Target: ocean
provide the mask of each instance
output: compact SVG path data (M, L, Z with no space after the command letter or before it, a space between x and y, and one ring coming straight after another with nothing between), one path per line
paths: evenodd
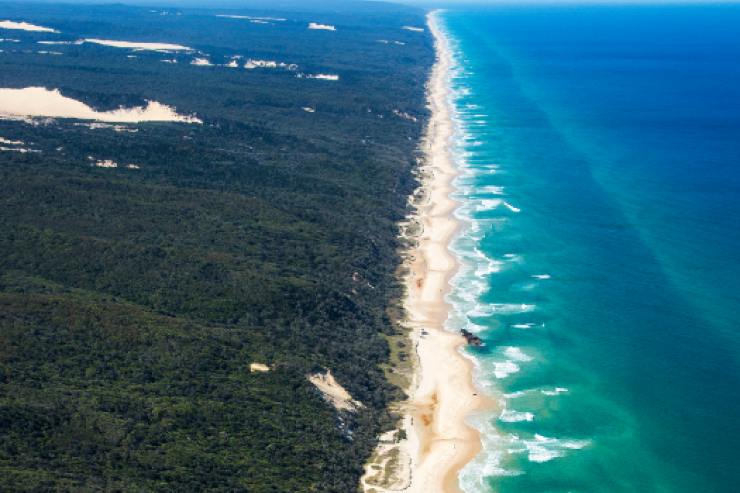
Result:
M471 419L483 433L484 452L463 470L460 481L465 492L732 492L740 485L740 68L740 5L671 6L518 6L444 11L438 14L457 63L450 82L457 123L454 154L460 170L455 198L461 203L457 213L464 226L452 246L462 266L452 282L450 330L466 328L482 337L486 346L466 350L476 364L475 382L500 403L502 411Z

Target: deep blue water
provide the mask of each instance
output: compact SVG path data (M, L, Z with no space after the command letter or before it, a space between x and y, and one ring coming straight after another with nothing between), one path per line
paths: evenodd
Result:
M486 436L486 451L464 471L462 482L467 492L731 492L740 489L740 37L740 6L502 7L476 11L450 10L439 15L459 63L452 82L459 121L456 152L462 173L458 181L461 216L468 224L454 246L463 263L450 298L455 307L450 328L469 327L486 339L486 348L471 351L478 364L477 381L499 400L506 411L476 420Z

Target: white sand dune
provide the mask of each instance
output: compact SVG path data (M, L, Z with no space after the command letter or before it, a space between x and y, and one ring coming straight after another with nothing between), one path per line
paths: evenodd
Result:
M100 122L93 122L89 123L76 123L73 125L84 127L93 130L105 129L112 130L117 133L138 133L138 129L129 127L125 125L104 123Z
M25 22L18 22L6 20L0 22L0 29L17 30L21 30L35 32L59 33L59 31L46 27L36 25Z
M0 137L0 144L17 146L24 145L24 142L22 141L11 140Z
M0 88L0 116L17 117L38 117L69 118L85 120L94 120L115 123L133 123L163 121L189 123L203 123L200 119L193 116L180 115L171 107L155 101L149 101L146 107L120 108L116 110L101 112L94 109L82 102L63 96L58 89L50 90L43 87L30 87L21 89L8 89Z
M44 45L71 45L74 43L70 41L39 41L36 43Z
M195 58L191 61L190 65L200 66L213 66L213 65L208 59L204 58Z
M141 42L136 42L100 39L94 38L85 38L83 42L118 48L151 51L196 51L187 46L177 44L165 43Z
M262 21L283 22L288 19L283 18L269 17L265 17L242 15L237 15L217 14L216 17L235 19L247 20L252 21Z
M333 81L337 81L340 79L339 75L331 74L306 74L300 73L295 76L298 78L315 79L320 80Z
M41 151L25 147L25 142L18 140L12 140L0 137L0 152L15 152L23 154L30 153L40 153Z
M262 60L248 59L243 67L247 69L264 68L278 68L278 62L274 61L266 60Z
M297 70L298 66L295 64L291 64L283 62L279 62L272 60L263 60L253 59L249 58L245 63L244 68L252 70L258 68L278 69L278 68L292 71Z
M94 164L95 167L104 168L117 168L119 164L111 160L96 160Z
M313 30L321 30L332 31L336 31L336 27L332 25L322 24L320 23L312 22L308 24L308 29Z
M131 170L136 170L140 169L140 165L132 164L120 165L116 162L112 160L108 159L104 160L97 160L91 156L88 156L89 161L93 161L92 166L100 168L114 169L119 167Z
M391 41L384 39L378 39L377 42L388 45L388 44L392 44L400 46L404 46L406 43L400 41L394 40L395 41Z
M41 151L33 149L17 147L10 147L0 146L0 152L17 152L22 154L33 153L40 153Z

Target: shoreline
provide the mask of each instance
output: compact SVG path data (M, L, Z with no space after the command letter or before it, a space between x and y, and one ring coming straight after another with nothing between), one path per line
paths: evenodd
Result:
M427 24L434 37L436 58L428 88L428 94L431 116L423 143L425 161L420 170L422 180L420 201L416 205L415 220L422 229L407 253L406 295L404 302L406 322L417 357L408 401L402 404L404 440L381 439L375 458L367 467L362 482L365 493L405 492L410 493L460 493L459 474L463 467L475 458L482 449L480 433L467 423L467 417L491 407L491 402L476 389L473 382L473 362L460 352L467 342L460 334L447 331L445 325L451 308L444 298L450 289L450 282L459 266L449 247L461 224L453 215L459 204L450 197L455 190L452 182L458 174L450 150L454 130L449 81L453 60L446 38L438 27L435 12L427 14ZM385 484L369 480L377 471L395 467L391 473L384 471ZM391 459L381 460L393 449L395 461L391 466Z

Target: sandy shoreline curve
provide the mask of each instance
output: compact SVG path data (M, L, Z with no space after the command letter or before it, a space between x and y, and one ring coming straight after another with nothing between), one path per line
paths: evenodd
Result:
M404 418L402 426L406 438L391 442L382 440L373 462L367 466L361 485L366 493L404 492L409 493L460 493L459 471L480 452L482 447L480 433L466 422L468 416L492 407L492 403L476 389L473 383L473 363L460 352L466 343L462 336L444 329L450 308L445 300L450 280L457 270L457 261L448 248L460 225L453 214L458 205L450 196L454 190L453 181L457 174L450 148L454 130L450 97L450 72L453 63L452 54L445 36L439 28L436 11L428 14L427 21L435 40L436 60L428 87L428 98L432 113L424 142L425 164L420 170L422 178L422 193L417 201L415 222L420 231L407 257L406 296L405 300L406 320L417 355L408 402L403 405ZM390 457L382 461L377 458L386 455Z

